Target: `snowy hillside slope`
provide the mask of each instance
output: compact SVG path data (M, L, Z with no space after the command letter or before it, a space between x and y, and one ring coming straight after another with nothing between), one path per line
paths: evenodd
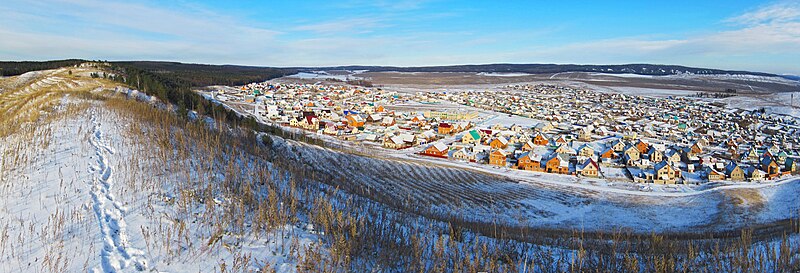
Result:
M776 183L727 186L705 191L686 193L646 193L616 190L612 188L592 187L548 180L564 180L564 176L544 174L537 178L520 180L460 168L421 164L422 163L369 158L352 155L304 144L289 142L278 144L295 154L294 159L316 168L319 172L328 174L332 185L374 196L383 202L390 203L438 219L459 219L469 222L499 222L511 226L525 226L552 229L600 231L622 228L645 234L652 232L711 232L736 229L798 218L800 210L800 178L792 178Z
M231 231L218 223L235 203L223 194L212 196L212 203L183 203L189 192L173 183L163 183L179 177L167 177L175 170L164 167L163 162L177 162L175 157L157 158L151 143L132 138L129 125L137 121L127 113L108 108L108 104L85 97L106 96L107 92L80 93L65 89L49 89L47 95L61 98L53 102L54 108L41 108L48 112L36 118L34 123L23 123L0 140L0 196L0 272L217 272L221 270L257 270L267 267L282 272L295 272L303 251L318 240L308 225L281 224L257 233ZM3 104L18 104L18 100L27 100L27 94L43 91L34 83L11 94L3 94ZM39 81L50 82L61 72L50 71L55 74ZM24 111L18 111L19 115L29 115ZM187 160L184 164L197 164Z

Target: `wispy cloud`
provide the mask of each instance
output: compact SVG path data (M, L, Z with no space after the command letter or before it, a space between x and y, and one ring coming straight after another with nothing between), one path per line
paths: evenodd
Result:
M321 34L336 34L359 33L369 33L375 28L384 26L383 20L375 18L351 18L347 19L340 19L318 23L299 26L294 28L294 30L303 31L309 31Z
M357 11L337 11L320 17L306 16L287 21L277 15L273 21L260 18L256 21L195 4L88 0L47 0L39 1L5 0L0 11L0 59L37 59L74 58L122 60L139 59L168 60L191 62L281 66L343 65L349 64L400 65L404 66L504 62L605 63L655 62L742 69L759 69L768 71L800 73L800 52L800 7L797 2L780 2L764 6L719 20L721 29L698 28L694 34L663 33L555 43L551 37L563 37L571 28L557 25L521 27L498 24L484 28L480 27L481 18L468 18L465 25L451 24L439 29L431 26L453 19L465 23L464 9L436 10L426 1L367 1L357 0L338 2L320 9L335 8L352 9ZM762 60L764 58L781 59L779 63Z
M778 23L796 21L800 16L800 2L781 2L783 3L772 4L725 20L726 22L746 25Z
M624 37L600 40L586 41L553 47L540 47L534 46L506 54L506 58L534 62L538 61L566 63L619 63L642 62L662 62L736 69L759 69L767 71L778 71L792 73L800 73L800 67L790 64L793 59L800 64L800 54L797 50L800 46L800 11L797 2L783 2L767 6L726 19L722 23L735 23L733 28L689 36L679 36L668 39L656 39L645 37ZM782 55L787 63L770 63L759 60L762 56Z
M340 3L339 5L343 7L351 8L362 7L374 8L386 11L405 11L416 10L422 8L424 4L432 1L430 0L348 0Z
M30 2L11 0L3 5L7 8L0 8L0 32L3 38L0 42L0 53L2 58L65 58L69 57L118 59L147 58L200 61L221 60L234 54L247 55L278 51L273 47L277 37L281 32L253 26L234 18L206 10L183 8L170 9L141 3L113 2L94 0L55 0ZM239 57L230 61L246 59Z

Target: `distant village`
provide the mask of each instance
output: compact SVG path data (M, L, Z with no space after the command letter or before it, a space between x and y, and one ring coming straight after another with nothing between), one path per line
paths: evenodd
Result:
M371 143L388 153L398 150L412 149L420 156L528 171L661 184L698 184L717 181L766 181L797 173L800 158L800 124L798 119L790 116L728 108L711 100L682 97L655 98L609 93L555 85L533 84L505 86L502 90L484 91L399 93L373 88L344 85L299 84L264 82L211 92L208 96L229 106L236 105L261 120L337 138L343 141ZM491 123L482 113L525 117L532 122L516 124ZM461 105L455 109L435 107L442 103Z

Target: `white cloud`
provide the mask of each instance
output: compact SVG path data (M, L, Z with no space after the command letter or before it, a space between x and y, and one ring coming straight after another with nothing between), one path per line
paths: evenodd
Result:
M139 59L277 66L301 66L363 64L368 65L400 65L404 66L502 62L605 63L655 62L738 69L759 69L771 72L800 73L800 69L791 63L800 63L800 10L796 2L783 2L763 7L723 20L725 29L700 35L641 36L594 40L565 44L543 44L537 43L566 30L555 25L552 29L513 29L490 32L482 32L472 29L443 32L430 31L420 23L429 13L411 11L422 7L421 1L391 2L352 1L337 4L359 6L382 11L370 12L360 17L309 23L277 31L260 25L268 22L250 22L242 18L195 6L161 7L138 2L110 2L98 0L50 0L27 2L20 0L5 0L0 10L0 59L39 59L72 58L123 60ZM776 64L760 58L764 56L772 60L781 59L784 63Z
M727 19L726 22L749 25L768 23L779 23L783 22L794 21L800 18L800 3L796 2L783 2L762 7L754 11L747 12L741 15Z
M506 54L505 58L527 62L589 63L614 63L657 62L732 69L759 70L777 73L800 73L800 66L792 65L800 62L800 10L796 2L784 2L768 6L727 19L722 22L735 22L734 27L714 32L668 39L656 39L645 37L629 37L590 41L551 47L532 47ZM783 62L777 63L769 63L775 60L774 56L782 56Z
M299 31L309 31L321 34L331 34L354 33L370 33L374 28L382 26L382 20L373 18L352 18L350 19L340 19L319 23L304 25L293 28Z

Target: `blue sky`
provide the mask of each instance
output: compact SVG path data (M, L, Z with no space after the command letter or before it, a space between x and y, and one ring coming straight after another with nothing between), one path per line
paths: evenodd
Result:
M569 63L592 64L655 63L800 74L800 1L440 1L436 0L376 1L349 0L331 1L156 1L46 0L38 1L4 0L0 12L0 60L38 60L72 58L119 60L164 60L202 63L277 66L382 65L411 66L489 63Z

